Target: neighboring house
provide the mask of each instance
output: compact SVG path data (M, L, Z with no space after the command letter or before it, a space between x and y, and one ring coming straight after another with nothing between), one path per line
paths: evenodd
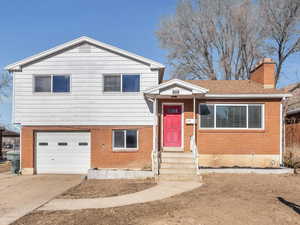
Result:
M285 131L286 143L286 150L285 159L288 164L294 163L292 162L295 161L300 161L300 83L295 83L297 84L292 84L286 87L285 88L286 91L291 92L293 96L287 99L286 104L285 102L286 120L286 127Z
M0 160L3 160L3 156L2 141L2 137L4 129L4 127L0 126Z
M5 68L13 74L13 121L21 126L21 166L23 174L44 173L87 173L87 169L106 169L149 170L156 174L181 174L197 171L198 166L203 167L239 166L244 167L279 167L282 162L282 97L290 96L285 91L274 89L274 72L275 64L269 59L262 60L252 72L251 80L223 81L170 80L163 82L164 68L162 64L97 41L87 37L82 37L10 65Z
M7 151L19 151L20 140L20 136L17 132L5 129L2 134L2 144L3 158L6 158L6 155Z
M286 104L286 115L288 120L292 120L289 122L300 122L300 83L295 83L297 84L293 84L289 85L286 87L284 89L289 92L292 93L293 96L289 98Z

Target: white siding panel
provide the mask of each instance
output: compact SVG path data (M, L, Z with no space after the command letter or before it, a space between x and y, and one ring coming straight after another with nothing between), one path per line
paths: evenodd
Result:
M146 101L142 93L146 89L156 86L158 83L158 71L152 71L149 66L131 59L104 50L97 47L91 46L91 53L85 53L79 52L78 47L61 53L34 63L23 68L22 72L14 72L15 79L14 83L15 87L15 102L14 106L15 116L15 123L20 123L24 125L152 125L152 104ZM66 94L37 93L33 93L33 76L40 74L67 74L71 75L71 92ZM141 74L140 87L141 93L103 93L103 74L114 74L118 73Z

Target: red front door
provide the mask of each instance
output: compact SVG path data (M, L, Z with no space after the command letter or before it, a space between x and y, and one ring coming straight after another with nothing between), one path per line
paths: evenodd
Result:
M179 105L165 105L163 108L163 139L164 147L181 147L182 136L181 125L182 122L181 117L182 107Z

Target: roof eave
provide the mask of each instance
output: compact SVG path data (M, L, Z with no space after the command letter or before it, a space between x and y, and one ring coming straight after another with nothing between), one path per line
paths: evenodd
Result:
M287 112L287 115L290 115L288 116L300 113L300 108L296 108L298 109L291 110Z
M289 94L205 94L206 98L223 99L243 99L260 98L277 98L281 99L283 98L290 97L293 95Z

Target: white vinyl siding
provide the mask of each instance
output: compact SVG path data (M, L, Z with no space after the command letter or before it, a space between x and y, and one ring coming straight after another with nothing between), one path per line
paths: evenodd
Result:
M14 72L14 122L26 125L128 125L152 125L153 121L151 104L147 103L143 95L143 91L158 84L159 75L157 70L151 70L150 66L91 45L90 52L80 52L78 47L74 48L32 64L23 68L21 72ZM71 85L72 89L71 93L61 95L60 93L33 93L33 75L43 75L44 74L71 74ZM140 93L103 93L103 74L140 74Z

